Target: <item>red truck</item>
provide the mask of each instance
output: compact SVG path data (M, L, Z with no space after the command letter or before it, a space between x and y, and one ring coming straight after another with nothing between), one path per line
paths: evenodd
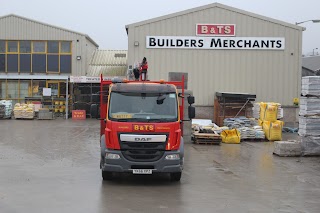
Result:
M180 181L184 160L184 144L182 134L183 129L184 107L184 78L180 81L171 82L159 81L133 81L121 80L115 81L103 80L101 75L100 106L100 113L101 127L100 132L101 158L100 165L103 180L111 180L114 174L127 172L137 174L169 173L172 181ZM191 106L194 102L194 96L188 96L188 112L190 120L195 117L195 108ZM91 112L92 116L98 116L98 105L91 105ZM177 87L182 88L179 94Z

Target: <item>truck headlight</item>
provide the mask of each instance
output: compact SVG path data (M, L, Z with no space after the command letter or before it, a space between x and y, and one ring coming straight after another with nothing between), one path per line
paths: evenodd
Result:
M166 156L165 159L168 160L176 160L180 159L180 155L178 154L170 154Z
M120 159L121 158L119 154L107 153L105 157L107 158L105 159Z

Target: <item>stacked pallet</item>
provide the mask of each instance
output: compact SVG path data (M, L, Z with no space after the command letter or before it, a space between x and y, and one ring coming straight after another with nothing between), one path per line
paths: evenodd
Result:
M53 118L53 113L51 112L50 111L48 108L40 108L38 114L38 120L52 120Z
M192 131L193 129L192 138L195 144L220 144L222 140L220 135L217 133L222 131L225 129L229 129L226 127L222 128L213 123L212 122L211 120L193 119L192 122Z
M219 134L211 133L194 133L194 142L197 144L213 144L220 145L220 144L222 140L220 135Z
M320 95L320 77L318 76L307 76L302 78L302 90L301 92L302 96L307 97L317 96L318 98Z
M299 121L299 135L302 136L301 142L302 150L303 155L308 156L316 155L320 155L320 76L306 76L308 77L303 77L302 82L302 92L300 111L299 116L300 114Z

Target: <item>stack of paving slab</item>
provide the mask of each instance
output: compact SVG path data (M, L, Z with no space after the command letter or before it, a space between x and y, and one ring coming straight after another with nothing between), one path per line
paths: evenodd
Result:
M308 76L302 78L302 93L301 91L302 96L300 100L299 127L299 135L302 136L301 143L303 155L308 156L320 156L320 76Z

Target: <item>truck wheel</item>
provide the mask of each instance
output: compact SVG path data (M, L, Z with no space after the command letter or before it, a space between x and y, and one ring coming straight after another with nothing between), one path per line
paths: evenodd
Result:
M108 180L112 180L112 172L104 171L102 171L102 177L104 181Z
M171 181L178 182L176 181L180 181L182 173L183 172L176 172L174 173L170 173L170 174Z

